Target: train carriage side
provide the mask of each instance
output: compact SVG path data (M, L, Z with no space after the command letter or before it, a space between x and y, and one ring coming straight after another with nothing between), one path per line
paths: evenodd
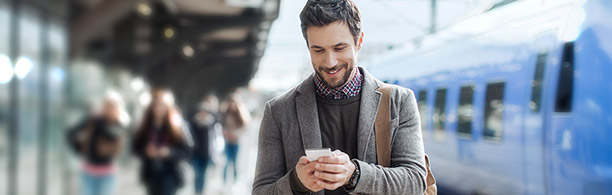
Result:
M520 104L526 95L526 79L522 79L525 69L522 64L533 61L534 56L527 56L506 62L500 62L496 64L480 66L470 69L464 69L445 74L438 74L424 85L414 87L422 116L426 149L433 159L441 159L431 163L439 175L441 185L448 184L458 191L466 193L475 193L494 194L502 192L506 194L516 194L522 191L524 177L521 123L521 114L523 108ZM516 48L499 49L498 52L509 53L522 53L520 46ZM404 86L411 87L410 82L403 82Z
M612 3L604 0L589 0L584 6L586 17L583 33L573 42L565 42L558 37L562 29L549 24L558 24L563 18L553 14L544 14L520 25L531 25L531 34L521 34L523 30L511 25L435 49L394 59L393 64L373 72L415 91L421 115L425 147L432 160L432 167L442 188L449 187L459 193L502 194L611 194L612 160L612 135L612 69L612 24L605 18L612 18ZM509 33L522 38L513 41L503 40ZM568 7L555 14L567 14Z

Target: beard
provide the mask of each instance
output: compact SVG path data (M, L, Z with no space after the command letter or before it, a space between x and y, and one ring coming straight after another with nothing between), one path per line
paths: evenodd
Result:
M319 67L317 71L315 71L317 75L325 85L331 88L335 89L342 86L346 83L347 83L349 78L351 77L351 73L353 72L353 68L349 68L348 63L343 63L345 64L340 64L330 68ZM341 80L335 82L324 76L327 73L325 72L329 72L336 71L341 69L344 68L346 72L342 76Z

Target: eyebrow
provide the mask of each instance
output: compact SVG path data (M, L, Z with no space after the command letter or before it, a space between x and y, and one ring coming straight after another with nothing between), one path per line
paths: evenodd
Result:
M345 42L341 42L339 43L338 43L334 45L333 46L333 47L337 47L349 45L349 44ZM310 48L313 49L325 49L321 46L315 45L311 45Z

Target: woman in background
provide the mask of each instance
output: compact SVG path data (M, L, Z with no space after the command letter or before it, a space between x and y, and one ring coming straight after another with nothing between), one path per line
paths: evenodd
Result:
M68 131L68 140L71 147L82 157L81 192L82 195L110 195L114 194L115 184L116 167L114 161L120 151L122 140L123 129L129 121L129 117L123 109L123 101L119 94L113 91L108 91L104 98L101 110L85 118L80 124Z
M227 162L224 171L224 182L227 182L227 173L231 163L232 164L233 172L233 182L235 182L237 178L237 168L236 161L238 153L239 147L239 137L245 130L248 123L250 119L250 115L248 110L244 104L240 101L236 95L229 95L226 101L226 109L223 115L223 133L225 140L225 151L227 158Z
M139 156L142 161L141 166L141 178L149 195L172 195L176 193L177 189L184 184L184 178L183 173L180 167L180 161L189 157L190 145L189 137L183 129L183 120L178 110L174 105L174 101L172 95L168 90L160 89L154 89L152 92L152 102L144 114L144 118L141 125L134 138L133 147L134 153Z

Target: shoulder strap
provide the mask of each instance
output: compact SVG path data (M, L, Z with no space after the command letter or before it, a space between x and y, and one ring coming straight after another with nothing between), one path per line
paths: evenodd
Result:
M375 129L376 151L378 164L386 167L390 167L391 150L391 146L390 117L390 98L391 86L387 84L380 84L382 85L376 90L382 93L375 121Z
M375 120L376 146L377 160L379 165L386 167L390 167L391 149L390 141L391 137L390 130L390 99L391 85L383 83L377 90L382 93L382 95ZM437 188L436 181L430 169L429 160L428 156L425 154L426 172L427 170L426 182L427 186L424 195L437 195Z

